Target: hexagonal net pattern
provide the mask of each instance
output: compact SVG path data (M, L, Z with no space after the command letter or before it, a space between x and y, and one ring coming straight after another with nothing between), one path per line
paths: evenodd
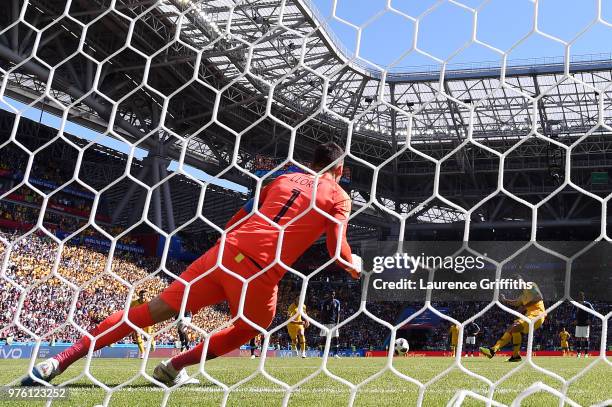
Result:
M239 322L263 334L261 359L254 373L230 385L211 375L202 359L198 375L217 386L223 406L237 389L260 375L279 388L283 405L320 375L348 389L348 404L353 405L363 390L387 374L416 389L416 405L426 405L426 393L455 371L484 386L485 390L459 389L448 400L449 406L477 400L487 405L505 405L496 398L498 388L523 370L532 369L542 378L523 387L509 403L517 405L537 393L547 393L562 405L580 405L568 395L570 387L594 369L611 367L606 356L610 307L592 308L577 300L572 284L572 264L597 245L608 243L607 224L607 148L612 130L609 112L612 101L611 55L576 56L571 50L598 30L611 30L601 0L593 2L593 13L573 33L547 31L546 2L525 0L525 31L501 42L487 34L488 14L497 1L436 1L414 8L392 0L362 5L370 15L356 20L346 15L348 1L333 0L327 17L306 0L239 1L153 0L14 0L0 25L0 60L3 136L0 140L0 176L11 181L0 183L2 226L17 232L1 234L2 337L21 336L35 343L29 365L30 372L44 342L63 333L74 339L87 333L93 319L80 310L107 300L109 289L121 294L95 311L105 318L112 310L127 309L143 287L153 295L175 280L187 286L178 318L149 333L122 317L146 339L145 359L136 376L112 388L89 373L93 350L88 353L85 372L61 387L85 377L105 392L104 403L140 376L164 389L163 405L180 386L165 387L146 372L150 343L183 322L203 341L205 353L214 334ZM292 319L264 327L245 316L246 292L261 278L281 268L297 285L298 309L307 301L320 278L335 262L348 268L337 243L335 255L310 270L282 262L284 231L312 211L347 232L354 251L362 241L380 238L400 242L452 229L457 241L495 240L494 233L507 227L526 232L510 257L499 260L482 253L501 279L503 267L532 247L565 262L561 293L546 305L549 314L567 305L586 311L601 327L596 358L569 378L539 365L533 355L537 323L501 301L500 290L471 314L455 318L444 311L429 288L420 309L391 322L374 312L364 289L351 314L331 328L309 314L301 316L323 332L324 342L320 366L292 385L276 377L266 369L267 350ZM403 326L426 313L459 327L454 361L427 380L397 368L392 344L381 370L360 381L351 381L329 369L332 340L337 331L361 319L388 332L388 343L393 344ZM341 180L354 203L348 223L343 223L315 205L317 187L306 211L285 222L268 218L254 204L245 218L226 228L222 224L247 201L237 184L250 186L256 203L270 179L288 169L320 178L307 164L316 145L333 140L343 147L346 170ZM462 358L465 328L495 308L528 324L526 360L494 380L467 367ZM227 236L254 217L264 218L278 233L274 261L247 277L222 263ZM208 310L204 317L218 316L219 323L203 327L184 319L190 288L214 272L241 283L240 299L227 309ZM179 276L184 265L173 263L173 239L197 226L219 237L219 253L214 266L190 283ZM592 226L594 218L597 231L580 250L569 254L540 244L549 228L572 229ZM370 58L373 31L386 29L392 23L406 38L387 40L397 53L383 64ZM533 37L559 50L560 58L529 61L512 59ZM143 267L144 249L132 239L144 230L160 239L157 263ZM477 47L493 64L460 64L458 56ZM349 50L332 33L338 25L355 33L355 46ZM50 322L36 301L62 309L59 321ZM589 209L598 216L571 222L572 214ZM74 164L68 169L53 164L54 156ZM440 16L444 10L459 14L452 22ZM369 273L365 270L360 284L368 285ZM549 379L561 383L559 388L543 383ZM545 176L534 182L528 172ZM600 168L592 178L584 170ZM375 231L384 225L385 237Z

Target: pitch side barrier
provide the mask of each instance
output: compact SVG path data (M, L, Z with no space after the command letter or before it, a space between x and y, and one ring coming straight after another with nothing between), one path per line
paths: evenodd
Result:
M94 352L93 358L110 358L135 359L139 358L137 346L129 344L104 348ZM31 343L17 343L10 345L0 345L0 359L30 359L36 347ZM387 357L388 353L384 350L370 350L361 349L353 351L340 351L340 357ZM150 352L149 358L169 358L179 353L179 349L169 346L162 346ZM47 358L56 355L71 344L61 344L54 346L42 345L39 349L38 357ZM450 352L446 351L411 351L405 357L450 357ZM273 357L288 358L295 357L295 352L288 350L269 350L266 357ZM250 350L246 347L242 347L223 356L226 357L250 357ZM534 351L533 356L543 357L548 356L562 356L561 351ZM316 350L308 350L307 357L321 357L321 352ZM511 352L500 352L499 355L510 355ZM599 352L591 351L591 356L597 356ZM612 350L608 350L605 355L612 356Z
M35 343L31 342L15 342L10 345L0 345L0 359L29 359L36 351ZM131 344L116 344L116 345L98 350L93 353L93 358L139 358L137 345ZM53 346L46 344L40 346L37 357L45 359L53 356L61 352L73 344L70 343L60 343ZM171 345L158 345L155 350L149 353L149 358L169 358L181 352L179 349ZM223 357L251 357L250 349L247 345L228 353ZM294 357L296 353L289 350L267 350L267 357ZM363 357L367 350L340 351L341 357ZM321 357L321 352L316 350L307 350L307 357ZM260 351L258 349L255 354L260 355Z
M404 356L406 357L451 357L452 355L451 351L432 351L429 350L425 351L411 351ZM544 350L540 351L533 351L531 355L535 357L556 356L563 356L561 351L551 350ZM363 355L366 357L388 357L388 351L368 351ZM508 357L512 355L512 351L501 351L495 354L499 356ZM595 351L590 351L588 354L595 357L599 355L599 352ZM606 351L606 356L612 356L612 351ZM526 352L521 352L521 356L526 356ZM461 355L466 356L465 352ZM479 355L475 357L483 357Z

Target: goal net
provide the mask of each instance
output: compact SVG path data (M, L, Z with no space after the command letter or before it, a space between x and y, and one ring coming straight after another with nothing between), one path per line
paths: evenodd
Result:
M610 393L592 393L610 373L608 321L610 312L607 212L610 195L609 160L612 54L580 55L587 42L600 43L612 30L601 0L578 9L570 3L557 7L542 1L405 1L223 0L7 0L0 21L0 363L24 362L0 371L1 385L14 387L39 361L62 351L114 312L153 298L175 280L193 287L179 277L189 264L227 236L226 222L276 177L295 172L322 176L309 168L316 146L332 141L343 147L344 172L338 181L353 201L346 232L350 246L366 261L362 279L352 281L338 265L340 249L331 260L321 238L291 267L277 260L253 277L243 277L217 262L222 271L243 284L239 307L223 302L188 315L185 296L178 317L128 336L111 348L90 351L83 362L49 384L91 394L85 403L110 405L150 387L161 394L154 403L171 404L182 391L213 404L239 403L249 396L266 397L273 403L403 403L419 405L610 405ZM247 367L228 358L202 362L189 373L202 382L200 386L164 386L150 375L156 360L203 342L205 352L212 336L241 319L263 335L229 355L261 358ZM287 271L278 288L277 314L270 326L259 326L244 316L245 291L274 266ZM293 322L285 310L294 302L310 326L306 332L308 361L297 374L288 373L274 357L297 355L286 332ZM432 259L417 272L387 276L374 270L378 256L397 260L400 252ZM516 365L487 364L477 347L493 346L510 326L506 343L523 357ZM517 273L534 285L528 301L506 301L519 291L507 285ZM104 358L140 358L114 376L104 372ZM333 291L342 306L332 325L323 310ZM411 345L406 358L398 356L394 344L401 337ZM474 266L468 258L483 262L482 274L464 271ZM543 298L545 310L536 317L528 312ZM351 356L371 357L372 365L353 362ZM560 332L569 331L571 348L565 349ZM398 262L385 271L402 269ZM260 214L255 204L249 216Z

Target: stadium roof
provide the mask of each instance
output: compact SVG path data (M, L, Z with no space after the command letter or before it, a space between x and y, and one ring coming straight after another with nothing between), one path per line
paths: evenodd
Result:
M505 84L501 81L502 69L498 66L464 66L459 69L449 66L428 67L423 71L389 74L381 87L382 72L358 59L348 59L347 54L309 2L300 0L288 1L282 9L279 1L245 2L239 7L235 2L221 0L193 5L187 0L167 3L161 7L168 16L189 9L183 20L183 32L189 33L181 38L197 49L204 49L203 57L212 62L228 81L236 81L255 94L268 95L268 87L275 86L274 101L304 118L309 117L316 109L324 106L325 110L319 115L322 120L356 120L356 129L360 135L389 141L396 135L399 140L405 138L409 117L414 116L413 139L437 140L466 131L470 106L475 104L474 133L475 137L491 137L527 134L534 125L533 120L563 125L563 132L582 133L592 127L597 116L597 98L593 90L605 87L611 80L612 63L611 55L577 57L566 67L562 58L551 61L532 61L527 65L509 65L504 72ZM533 116L534 98L548 92L541 100L542 116ZM583 83L565 78L566 71ZM534 123L544 133L542 123Z
M413 141L465 138L470 118L470 108L474 107L474 137L504 137L524 135L534 127L545 133L548 126L557 126L562 133L583 133L597 122L597 96L593 90L574 79L599 89L611 81L612 63L610 59L577 61L565 66L564 62L508 67L503 88L500 79L500 69L474 66L456 70L448 66L440 89L440 72L433 71L390 74L382 88L379 72L347 58L329 30L306 1L289 0L283 9L280 1L240 2L221 0L194 4L187 0L171 1L152 2L117 1L116 10L137 21L131 44L138 50L153 57L153 66L165 65L163 72L149 72L150 76L171 74L182 85L191 79L182 72L185 62L193 67L200 62L200 78L207 80L211 73L221 74L219 88L233 82L224 95L228 100L220 106L225 110L247 109L257 117L264 113L270 85L276 86L272 96L280 117L292 125L312 116L333 126L346 127L342 120L355 120L356 143L367 143L367 138L387 142L405 139L409 118L413 116ZM9 89L25 98L41 94L41 75L27 76L21 75L26 69L19 69L10 76ZM76 104L74 114L94 123L106 101L99 98L96 103L86 100ZM76 97L71 80L61 81L61 66L54 80L54 95L60 102L72 103ZM218 160L212 147L198 136L189 142L189 153L214 162ZM105 38L94 38L88 34L84 49L98 60L110 54ZM125 65L127 56L123 52L109 61L113 65L124 64L123 71L116 80L137 82ZM134 118L124 110L120 115L135 127L152 127L149 117ZM127 30L129 22L114 12L100 20ZM2 55L16 63L23 61L25 56L3 46ZM55 2L45 2L46 10L34 0L35 5L51 17L61 9L52 7ZM87 11L94 17L104 9L74 12L81 22L87 22L83 16ZM78 36L80 31L77 25L62 24L61 28ZM159 45L146 51L141 43ZM178 120L187 120L175 112L168 112ZM122 133L134 132L121 123ZM159 51L165 55L164 61L158 65ZM532 98L547 93L535 105ZM121 33L105 33L117 40ZM180 28L179 41L171 42ZM565 70L573 75L571 79L564 76ZM202 57L201 62L196 57L200 50ZM77 69L78 76L86 74ZM150 121L146 126L139 121ZM90 111L94 118L83 112ZM356 149L366 153L371 150Z

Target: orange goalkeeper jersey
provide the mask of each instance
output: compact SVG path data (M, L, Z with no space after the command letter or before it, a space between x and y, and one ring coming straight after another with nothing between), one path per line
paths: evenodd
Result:
M314 209L309 207L312 200L314 181L314 176L308 174L295 173L281 175L262 190L260 194L258 207L260 212L281 226L287 225L283 238L280 257L285 264L292 265L323 233L327 233L327 245L332 257L335 253L337 239L341 239L341 256L344 260L351 261L351 252L346 240L346 223L351 210L351 200L347 193L332 179L319 177L315 205L322 211L328 214L343 224L342 233L339 233L339 226ZM273 224L258 214L252 216L227 234L226 243L233 246L258 263L262 268L274 261L280 232ZM286 270L277 264L274 268L274 273L280 279ZM235 223L234 217L229 224ZM293 220L292 224L286 225Z

